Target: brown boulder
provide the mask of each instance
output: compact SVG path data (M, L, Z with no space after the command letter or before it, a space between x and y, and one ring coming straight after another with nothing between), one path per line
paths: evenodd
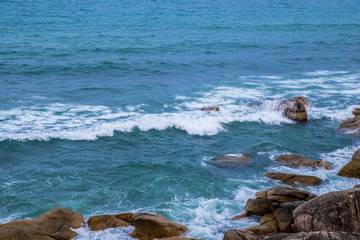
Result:
M317 196L307 191L299 190L294 188L284 187L272 187L267 190L267 198L275 201L284 202L303 201L307 201Z
M130 221L133 214L131 213L123 213L121 214L112 214L104 215L92 216L87 222L88 225L91 231L95 231L102 230L110 228L114 228L122 226L126 227L131 225Z
M360 134L360 110L359 108L355 108L352 113L353 113L355 117L353 118L351 118L343 122L339 125L339 130L347 131L351 131L356 134Z
M323 181L319 178L314 176L304 175L289 174L283 173L266 173L265 176L274 180L279 180L288 185L293 186L312 186L320 184Z
M229 166L235 165L239 165L249 163L251 162L251 157L246 154L228 154L230 155L221 156L215 159L212 163L219 166L226 166L231 165Z
M356 232L360 232L360 214L359 210L360 194L360 189L354 188L344 191L330 192L315 198L301 205L295 209L293 213L294 221L292 228L298 232L325 231L333 231Z
M260 239L259 236L250 232L240 230L230 229L225 234L223 240L258 240Z
M131 220L132 223L135 227L134 231L129 236L143 240L152 240L155 238L162 238L177 237L182 235L189 230L188 228L178 223L173 222L162 216L144 213L137 214L133 214Z
M275 110L282 111L284 116L288 117L290 119L300 122L306 122L307 120L307 112L306 107L311 107L311 104L305 97L301 96L297 96L289 99L287 99L280 101Z
M240 214L235 216L230 220L236 220L246 218L250 216L246 213L242 213L244 214Z
M259 215L261 216L267 213L270 213L271 211L271 204L275 201L268 199L248 199L245 206L245 211L246 209L247 214L252 215Z
M77 236L77 233L71 230L71 228L79 228L85 226L85 222L82 215L79 213L67 208L57 207L36 218L31 219L14 221L10 222L0 225L0 240L30 240L34 239L39 240L64 240L73 238Z
M353 155L351 161L349 162L342 168L340 170L337 174L338 175L346 177L355 178L360 178L360 149L358 149Z
M218 107L204 107L199 110L203 111L220 111L220 108Z
M329 162L318 160L314 160L297 155L293 154L286 154L278 157L275 161L280 162L284 164L288 165L292 167L296 167L297 168L302 166L307 167L317 168L321 168L329 170L333 169L332 168Z
M293 220L293 213L294 209L304 203L306 201L295 201L297 202L277 203L273 203L272 206L272 211L277 222L279 229L280 232L294 232L291 226L294 221Z
M157 238L154 240L203 240L201 239L190 238L182 237L171 237L169 238Z
M278 225L276 220L273 214L271 213L267 213L261 218L260 223L259 225L250 227L241 230L244 231L250 231L258 235L264 235L272 233L277 233L278 231Z
M291 234L278 235L270 236L263 238L265 240L359 240L360 238L360 233L356 233L336 232L319 231L315 232L302 232Z

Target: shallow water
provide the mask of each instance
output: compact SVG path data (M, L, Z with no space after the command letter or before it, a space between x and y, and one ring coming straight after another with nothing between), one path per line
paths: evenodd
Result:
M359 137L337 132L338 123L352 117L351 110L360 106L360 6L357 1L319 1L315 3L248 1L113 1L106 2L1 1L0 9L0 222L35 217L56 206L69 207L84 214L86 219L95 214L127 212L149 212L163 215L174 221L185 224L190 230L188 237L219 240L229 228L242 228L257 224L257 218L235 221L229 219L244 210L245 201L257 191L282 184L263 177L269 171L310 174L325 180L320 186L304 188L316 194L349 188L358 183L358 180L339 177L336 173L360 146ZM298 95L306 96L314 106L308 110L308 123L295 123L274 110L277 100ZM293 169L277 164L274 159L285 152L328 161L333 165L334 170ZM219 155L245 153L251 156L252 164L229 169L210 165L211 160ZM132 228L119 228L96 232L80 229L78 239L126 239ZM209 106L220 106L221 112L203 112L198 109ZM265 102L257 107L249 107L248 104L257 101Z

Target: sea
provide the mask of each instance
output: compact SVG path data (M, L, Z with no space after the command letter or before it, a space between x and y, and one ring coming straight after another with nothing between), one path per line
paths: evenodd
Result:
M319 186L299 188L319 195L331 191L347 189L359 184L360 180L341 177L336 174L360 146L360 137L353 134L338 131L339 123L352 117L352 109L360 106L360 4L358 0L321 0L317 1L273 0L107 0L0 0L0 223L36 217L57 206L70 208L83 214L86 221L92 215L131 212L144 212L162 215L189 228L188 237L209 240L221 240L228 229L239 229L257 225L259 217L231 221L232 216L243 213L246 200L254 197L255 192L284 184L264 177L267 172L280 172L313 175L324 180ZM306 97L314 107L308 109L308 123L298 123L287 118L274 109L279 100L301 95ZM334 169L328 170L287 167L274 161L278 156L290 153L330 162ZM105 240L120 239L129 240L133 227L121 227L92 233L88 228L77 229L76 240L93 239ZM248 154L252 160L250 164L228 167L218 167L211 163L218 156L239 153ZM220 112L199 110L211 106L220 108ZM255 107L248 104L259 101L264 103Z

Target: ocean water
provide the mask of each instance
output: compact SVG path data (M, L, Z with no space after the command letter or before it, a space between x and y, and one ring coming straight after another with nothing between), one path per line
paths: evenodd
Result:
M146 212L158 214L185 225L190 229L186 236L208 240L220 240L228 229L249 227L257 224L258 218L230 221L233 216L243 212L246 199L254 197L254 192L283 184L263 177L268 172L285 172L316 175L325 181L320 186L303 188L316 194L350 188L360 181L336 176L337 172L360 146L359 137L337 131L338 123L352 117L351 110L360 106L360 5L357 0L341 1L246 1L242 0L214 1L199 0L139 1L112 0L106 1L30 1L0 0L0 223L37 216L56 206L68 207L82 213L86 219L95 214L130 212ZM281 113L273 110L278 100L300 95L307 97L314 106L308 110L308 123L297 123L283 117ZM307 157L329 161L335 170L295 169L283 166L274 161L278 155L292 153ZM79 229L77 239L131 239L127 234L132 231L130 227L91 232L87 229ZM210 162L219 155L245 153L251 156L252 164L231 168L218 168ZM219 106L221 112L201 112L200 107ZM265 102L261 106L249 108L248 104L257 101Z

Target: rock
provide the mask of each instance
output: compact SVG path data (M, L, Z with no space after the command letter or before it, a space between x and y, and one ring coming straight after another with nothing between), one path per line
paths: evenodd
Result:
M288 117L290 119L300 122L306 122L307 120L307 112L306 107L311 107L311 104L305 97L301 96L297 96L289 99L287 99L280 101L275 110L282 111L284 116Z
M286 154L278 157L275 161L283 163L293 167L297 167L297 168L302 166L307 167L317 168L321 168L329 170L333 169L332 168L329 162L318 160L314 160L297 155L293 154Z
M250 231L258 235L263 235L271 233L277 233L278 231L278 226L277 222L272 213L267 213L262 217L260 221L260 225L255 226L243 229L241 230L244 231Z
M355 117L360 115L360 108L355 108L352 112L352 113Z
M169 238L157 238L154 240L203 240L201 239L190 238L180 237L171 237Z
M353 155L351 161L349 162L342 168L340 170L337 174L338 175L346 177L355 178L360 178L360 149L358 149Z
M250 107L256 107L262 105L263 103L259 101L255 101L255 102L248 103L247 106Z
M280 232L294 232L291 226L293 223L293 213L294 209L304 203L306 201L294 201L296 202L278 203L273 203L272 206L272 211L275 218L277 222L279 229Z
M246 209L247 214L252 215L259 215L261 216L267 213L270 213L271 211L271 204L275 201L268 199L248 199L245 206L245 211Z
M260 239L259 236L250 232L240 230L230 229L225 234L223 240L258 240Z
M303 201L307 201L317 196L307 191L299 190L294 188L284 187L272 187L267 190L267 198L275 201L284 202Z
M244 213L233 217L231 220L236 220L246 218L250 216L246 213Z
M230 155L221 156L215 159L212 163L219 166L228 166L239 165L249 163L251 162L251 157L246 154L228 154Z
M199 110L203 111L220 111L220 108L218 107L204 107Z
M266 236L263 236L259 239L264 240L282 240L289 236L294 235L291 233L275 233L271 234L267 234Z
M315 198L301 205L295 209L293 213L294 223L292 227L295 231L300 232L323 231L333 231L356 232L360 232L360 212L359 208L360 198L360 189L355 188L343 191L331 192Z
M274 180L279 180L288 185L293 186L312 186L320 184L323 181L319 178L314 176L304 175L289 174L283 173L266 173L265 176Z
M36 218L31 219L14 221L10 222L0 225L0 240L30 240L34 239L39 240L65 240L73 238L77 236L77 233L70 228L79 228L85 226L85 222L82 215L79 213L67 208L57 207Z
M359 108L355 108L352 113L356 117L352 118L351 118L339 124L339 130L347 131L351 131L356 134L360 134L360 110Z
M255 193L256 198L266 198L267 196L267 191L259 191Z
M130 221L133 214L131 213L124 213L120 214L112 214L104 215L92 216L87 222L91 231L95 231L102 230L110 228L114 228L122 226L126 227L131 225Z
M320 231L316 231L318 232L301 232L292 234L287 236L286 235L280 236L282 235L276 236L277 235L263 238L265 240L317 240L359 240L360 238L360 234L358 233L335 232Z
M183 225L173 222L162 216L144 213L140 213L138 214L133 214L131 220L132 223L135 227L134 231L129 236L143 240L152 240L155 238L161 238L178 237L182 235L189 230Z
M360 188L360 184L358 184L353 187L354 188Z

